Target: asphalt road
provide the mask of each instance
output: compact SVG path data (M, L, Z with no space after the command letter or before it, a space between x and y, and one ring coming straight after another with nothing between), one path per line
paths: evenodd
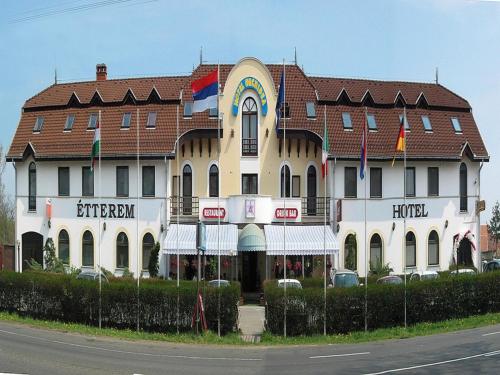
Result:
M0 322L0 373L37 374L172 374L188 375L219 374L225 375L240 374L387 374L395 373L410 374L500 374L500 325L446 334L400 340L391 340L364 344L279 347L225 347L182 345L151 342L134 342L37 329L23 325Z

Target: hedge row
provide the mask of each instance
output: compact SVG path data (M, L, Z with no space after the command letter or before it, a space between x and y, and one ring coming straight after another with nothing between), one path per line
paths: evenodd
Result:
M98 283L94 281L78 280L71 276L31 272L21 273L2 271L0 275L0 310L16 313L34 318L87 324L97 326L99 298ZM139 314L140 328L147 331L162 332L177 332L177 299L179 303L179 331L191 331L191 322L196 296L196 283L183 281L178 289L175 282L159 280L141 280L139 292ZM107 327L136 329L138 308L136 280L113 280L108 284L103 282L101 299L102 311L102 325ZM226 333L235 330L238 314L237 304L240 294L239 283L233 283L228 287L220 288L221 333ZM209 329L217 332L218 288L203 287L205 312Z
M463 276L417 282L407 284L407 323L411 325L421 322L433 322L493 312L500 312L500 272L483 274L476 276ZM326 309L326 325L328 333L348 333L364 329L365 287L354 287L350 288L327 288ZM289 289L287 291L287 335L306 335L323 333L324 315L324 288ZM368 284L368 329L374 329L400 326L404 324L404 285L384 285ZM264 293L266 304L266 319L267 329L274 334L283 334L284 300L284 289L278 288L275 283L266 283Z

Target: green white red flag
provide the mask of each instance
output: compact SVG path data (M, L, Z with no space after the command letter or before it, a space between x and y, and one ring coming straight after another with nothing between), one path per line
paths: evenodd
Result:
M98 118L96 125L92 147L91 156L91 161L92 159L91 166L91 172L92 170L93 172L96 159L99 157L100 153L100 142L101 138L100 133L100 125L99 120Z
M326 120L325 119L324 132L322 148L322 175L324 179L327 175L328 173L328 166L327 161L329 148L328 133L326 124Z

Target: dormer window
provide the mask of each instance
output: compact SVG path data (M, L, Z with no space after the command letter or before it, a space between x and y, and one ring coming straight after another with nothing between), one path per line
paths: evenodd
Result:
M421 116L421 117L424 128L426 132L432 132L432 126L429 117L425 115Z
M89 117L88 125L88 129L96 129L97 124L98 120L98 114L96 113L91 113Z
M44 117L42 116L37 116L35 122L34 129L33 127L33 132L40 132L42 129L44 122Z
M192 116L192 110L193 102L187 101L188 102L184 102L184 112L183 117L187 118L191 118Z
M351 116L349 112L343 112L342 114L342 118L344 130L352 130L352 121Z
M64 131L71 131L74 123L75 117L75 115L73 114L68 114L66 120L64 128Z
M372 131L376 131L377 130L377 126L374 114L367 114L367 117L368 129Z
M149 112L148 115L146 127L149 128L155 128L156 126L156 124L157 112Z
M306 108L307 118L310 119L315 119L316 117L316 113L315 106L314 102L306 102Z
M454 117L452 117L451 120L453 127L455 131L455 133L462 133L462 130L460 122L458 118Z
M129 112L123 114L122 123L121 127L122 129L126 129L130 128L131 120L131 113Z

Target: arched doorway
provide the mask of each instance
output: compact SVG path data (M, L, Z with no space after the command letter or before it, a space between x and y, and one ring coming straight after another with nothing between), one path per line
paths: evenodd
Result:
M34 232L27 232L22 235L22 269L23 271L27 269L28 265L27 261L33 259L40 264L43 265L43 237L41 234Z
M458 265L467 266L473 266L472 253L472 247L471 243L468 239L464 237L461 241L458 247L457 252L457 261Z

